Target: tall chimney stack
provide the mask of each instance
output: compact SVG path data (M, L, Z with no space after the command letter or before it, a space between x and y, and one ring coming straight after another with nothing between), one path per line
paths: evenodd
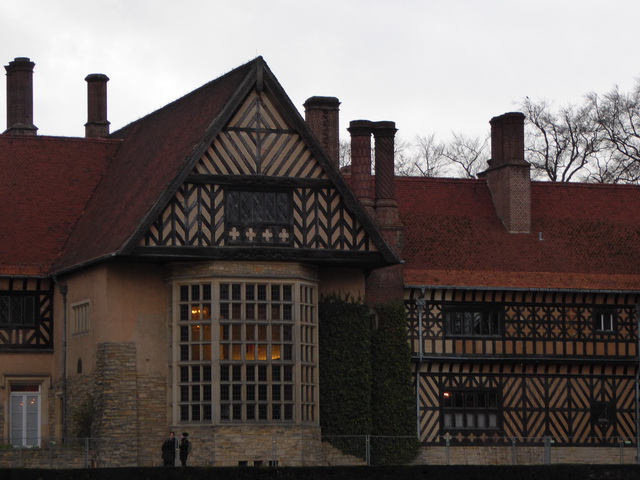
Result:
M339 107L340 103L338 99L334 97L329 97L315 96L308 98L304 104L305 110L305 120L310 129L325 151L334 165L339 169Z
M497 214L505 227L510 233L529 233L531 229L531 191L530 166L524 159L524 114L517 112L510 112L494 118L490 121L491 127L491 149L492 159L488 161L490 167L478 176L486 178Z
M107 83L109 79L105 74L90 74L85 79L87 83L88 103L88 120L85 126L85 134L86 138L103 138L108 136L110 123L107 118Z
M19 57L5 66L7 81L7 130L3 133L17 135L37 135L37 128L33 123L33 72L35 64L29 58L23 57Z
M363 205L372 219L375 218L374 204L371 192L371 137L373 130L373 122L366 120L356 120L350 122L350 126L348 130L351 136L351 184L353 192Z
M397 130L394 122L388 121L375 122L373 131L375 142L375 201L376 221L378 225L398 225L398 207L395 198L394 151L394 140Z

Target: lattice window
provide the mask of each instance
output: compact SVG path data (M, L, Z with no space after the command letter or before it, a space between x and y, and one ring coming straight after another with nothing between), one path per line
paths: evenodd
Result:
M36 295L28 295L20 294L18 295L0 295L0 325L6 325L14 327L33 327L36 323L36 317L38 301Z
M248 191L226 190L225 195L225 207L227 239L230 244L288 245L292 242L292 205L290 192L264 191Z
M466 390L464 391L444 391L442 394L442 426L444 430L464 430L485 431L490 430L494 431L499 429L500 411L499 398L498 391Z
M614 402L598 401L594 401L591 406L592 422L596 424L603 425L610 425L616 423L616 408Z
M250 421L294 421L294 367L293 348L294 308L293 285L276 283L243 283L220 283L220 409L221 421L239 422Z
M211 305L212 297L210 284L180 285L179 294L179 396L180 420L192 422L211 422L213 415L212 384L212 342Z
M503 312L501 308L495 307L474 306L449 308L445 311L446 327L446 333L450 336L499 336L501 333L501 327Z
M294 281L272 281L266 280L239 281L241 280L201 282L176 286L175 352L176 414L180 422L197 423L294 422L317 422L317 287L306 282Z
M300 344L301 354L300 358L301 362L301 392L302 420L312 422L316 420L316 387L317 381L316 376L317 354L317 317L315 293L315 288L307 285L300 285Z

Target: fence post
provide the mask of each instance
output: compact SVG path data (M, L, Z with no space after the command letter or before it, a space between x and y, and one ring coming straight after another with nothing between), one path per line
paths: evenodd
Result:
M512 437L511 441L512 447L512 463L513 465L517 465L517 450L516 441L515 437Z
M85 464L86 468L90 468L90 464L89 445L89 438L85 437L84 442Z
M366 435L365 437L366 451L366 463L369 467L371 465L371 461L370 442L370 435Z
M451 460L450 455L450 442L451 436L448 432L445 436L445 452L446 464L449 465Z
M551 463L551 439L549 436L545 436L543 440L544 440L544 446L543 461L545 465L550 465Z

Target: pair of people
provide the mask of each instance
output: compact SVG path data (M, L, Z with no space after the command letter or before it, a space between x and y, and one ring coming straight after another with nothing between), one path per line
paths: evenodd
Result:
M191 454L191 443L188 439L188 432L183 432L179 441L179 443L175 437L175 433L171 431L168 439L165 440L162 446L162 457L164 466L174 466L175 464L176 450L179 450L179 456L182 466L186 468L188 455Z

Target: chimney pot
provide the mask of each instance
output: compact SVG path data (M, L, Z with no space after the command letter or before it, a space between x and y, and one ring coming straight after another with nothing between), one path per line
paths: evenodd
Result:
M26 57L17 57L5 67L7 79L7 129L4 133L19 135L37 135L37 128L33 123L33 72L35 63Z
M304 104L305 110L305 120L309 128L321 145L331 161L339 169L339 107L340 103L338 99L334 97L315 96L308 98Z
M85 134L86 138L103 138L108 136L110 123L107 118L107 83L109 79L105 74L90 74L85 79L87 86L88 120L85 126Z

